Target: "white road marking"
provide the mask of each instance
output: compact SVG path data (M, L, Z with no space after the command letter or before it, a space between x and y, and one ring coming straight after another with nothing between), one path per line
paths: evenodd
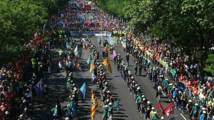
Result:
M183 114L181 113L180 112L181 117L185 120L187 120Z

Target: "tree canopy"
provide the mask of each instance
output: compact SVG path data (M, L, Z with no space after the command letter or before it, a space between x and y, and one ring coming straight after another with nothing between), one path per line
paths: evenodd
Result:
M6 48L10 46L14 47L21 46L26 42L27 42L32 39L33 33L39 31L42 27L47 21L49 15L57 11L59 7L63 7L61 6L68 0L1 0L0 3L0 27L1 25L0 32L0 43L1 51L5 50Z
M123 8L132 2L130 1L132 0L97 0L96 2L99 7L108 12L112 14L120 17L124 17L125 13L124 9Z
M156 37L162 40L167 40L167 41L175 44L182 49L185 53L194 57L195 58L199 58L198 60L203 63L206 59L209 48L213 47L214 43L213 36L214 38L214 1L212 0L133 0L133 3L129 5L125 8L126 14L126 18L130 20L130 25L132 29L135 33L142 32L147 34L151 34Z

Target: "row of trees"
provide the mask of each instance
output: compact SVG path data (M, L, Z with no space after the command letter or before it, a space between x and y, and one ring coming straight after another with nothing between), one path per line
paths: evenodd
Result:
M131 3L131 0L97 0L95 1L96 3L99 7L113 15L115 15L119 17L123 17L125 14L125 12L123 10L124 7Z
M68 0L0 0L0 29L0 45L1 51L5 49L10 46L14 47L17 46L21 46L26 42L27 42L31 39L34 32L39 31L42 27L48 20L48 16L56 12L59 8L63 6L63 4Z
M180 48L185 53L195 58L200 61L203 67L206 60L208 53L209 49L214 46L214 1L212 0L133 0L131 4L127 6L124 10L126 14L126 18L128 19L132 30L136 33L142 32L159 38L166 41L174 44Z

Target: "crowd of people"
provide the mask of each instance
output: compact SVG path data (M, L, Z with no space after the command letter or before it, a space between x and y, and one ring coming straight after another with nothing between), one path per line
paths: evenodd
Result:
M122 77L126 82L131 94L134 95L135 101L137 105L137 110L143 115L145 119L155 120L164 119L163 115L159 114L158 113L157 109L156 109L155 105L150 102L143 93L141 86L137 82L135 79L134 75L142 75L142 71L140 69L142 68L137 69L135 67L135 70L139 70L140 71L131 72L128 67L130 61L129 60L132 52L126 54L126 59L124 60L119 53L115 53L117 52L113 49L112 48L112 53L116 54L113 58L114 62L117 66L118 71L120 71ZM140 64L136 65L140 67ZM168 110L171 109L170 107ZM142 67L143 70L143 65ZM144 69L145 70L146 66ZM170 112L172 111L167 111ZM166 114L168 113L163 113ZM172 105L171 107L173 107Z
M19 56L15 62L11 62L3 65L0 71L0 89L1 93L0 100L0 116L1 120L15 120L13 119L22 120L27 120L32 118L32 106L33 108L32 100L33 102L32 96L34 96L39 94L42 92L38 92L39 88L38 89L38 84L46 79L45 74L49 65L48 63L49 59L49 50L45 44L37 44L35 41L38 36L34 36L34 39L24 47L25 49ZM36 48L33 51L32 48Z
M168 96L170 100L174 102L176 107L183 111L188 111L191 119L213 119L214 107L214 103L213 99L214 93L214 88L212 79L201 76L200 64L196 62L191 58L186 55L181 54L179 50L174 46L170 44L162 43L157 40L146 42L132 36L126 35L130 37L128 37L125 50L126 48L127 55L126 60L129 65L129 55L132 54L136 59L134 75L141 75L144 71L149 79L155 83L155 87L157 90L157 99L160 100L162 96ZM52 21L56 26L60 26L64 28L68 31L98 31L103 30L112 31L120 29L124 29L124 23L99 10L93 3L89 3L82 0L76 1L70 1L68 6L66 7L65 11L62 11L58 17L53 17ZM127 80L127 84L130 89L130 91L134 93L136 97L136 102L138 106L139 111L145 111L142 113L148 113L148 111L143 109L145 105L143 101L144 97L142 97L143 92L140 92L138 84L135 82L134 77L129 71L124 61L119 59L119 56L115 56L115 61L125 80ZM105 82L100 82L100 79L104 79L101 71L101 74L95 75L101 85L105 85ZM146 116L151 118L151 116L147 114ZM67 63L69 66L69 59ZM152 107L149 109L152 110Z
M78 113L78 102L81 95L79 89L75 83L72 72L81 69L79 61L82 55L82 49L88 46L93 57L95 58L93 62L95 66L92 71L92 81L99 86L103 104L103 120L111 120L113 116L113 110L119 111L119 100L112 97L112 93L109 88L109 84L106 75L105 66L101 63L97 61L99 58L99 52L95 49L97 48L88 41L90 43L85 46L83 44L84 40L75 41L68 37L72 35L71 32L92 31L92 32L103 31L108 31L112 32L115 30L125 29L125 23L105 13L96 7L94 3L81 0L71 0L64 11L59 12L58 16L53 16L50 21L52 29L64 28L60 31L52 35L48 43L41 43L39 34L34 36L35 40L25 46L29 49L34 48L33 53L23 53L15 64L11 63L4 65L0 70L0 118L7 120L15 119L22 120L30 119L32 112L32 95L43 96L45 93L47 73L51 73L51 68L52 58L49 50L54 47L60 47L59 54L59 63L58 61L59 70L63 68L66 72L66 86L69 94L68 103L66 109L62 110L59 99L56 101L56 105L51 109L53 119L57 119L65 115L67 120L76 117ZM176 47L166 43L162 43L157 40L146 42L131 35L127 35L125 48L126 56L125 61L114 49L110 50L114 57L114 61L123 78L127 83L130 92L134 95L137 106L137 110L143 114L145 118L153 120L164 119L158 114L157 109L163 110L163 114L170 114L175 107L185 112L188 112L190 119L195 120L214 120L214 86L213 79L201 76L200 64L187 55L183 55ZM165 96L169 97L170 101L175 104L164 110L159 106L153 105L144 95L139 84L136 81L134 75L141 75L144 71L150 80L155 83L156 95L157 99L161 102L161 97ZM129 65L129 61L131 54L135 59L135 65L134 72L132 72L128 69ZM108 53L103 52L103 58L108 57ZM103 47L107 47L106 43Z
M6 64L8 65L4 65L1 69L0 74L1 81L0 82L0 90L1 94L0 99L0 118L2 118L6 120L15 119L20 119L23 117L28 116L31 111L30 106L32 105L31 101L32 97L31 92L31 87L32 85L29 80L28 82L25 78L26 81L23 81L23 76L20 76L21 74L18 75L15 69L15 65L11 64Z
M77 117L79 109L79 105L78 105L80 97L80 90L77 86L75 81L74 80L73 72L80 70L79 61L80 57L81 59L81 54L76 54L74 49L76 48L79 50L77 52L79 52L81 48L82 50L82 45L78 42L73 40L68 43L67 42L69 41L63 41L63 46L59 47L58 58L58 71L65 71L66 87L66 92L68 93L68 97L67 104L64 110L62 107L60 103L60 100L57 99L57 100L54 107L51 110L52 115L53 119L60 119L64 117L67 120ZM61 32L57 35L60 36L64 36L62 32ZM65 37L64 40L66 40ZM69 44L69 48L68 46Z
M60 16L53 16L51 19L51 23L53 27L62 27L71 34L79 34L88 32L92 32L94 33L102 31L115 31L121 29L121 27L125 28L125 22L114 17L106 13L97 7L95 3L83 0L79 0L75 1L74 0L70 0L68 5L66 6L65 10L60 12L59 15Z
M183 65L182 62L180 57L173 53L170 54L168 45L165 44L163 48L159 46L158 42L154 41L151 43L144 43L146 44L141 43L144 47L144 52L141 48L141 45L135 44L133 40L129 39L127 42L126 51L134 56L136 60L135 67L135 74L141 75L143 69L151 81L155 82L155 87L157 90L157 99L160 99L161 96L168 96L175 104L177 108L184 111L188 111L189 115L191 119L201 119L199 120L213 119L214 112L213 99L213 84L211 80L199 81L198 75L195 75L199 72L198 65L191 65L188 67L187 62L182 61L186 64L184 64L183 72L181 67L179 70L178 68ZM159 62L161 58L165 58L164 54L171 56L172 61L173 60L171 65L173 66L171 70L167 70L164 65ZM146 53L147 50L153 50L156 55L148 57ZM125 72L127 75L127 67L124 61L119 60L120 66L122 63ZM184 80L189 80L192 85L188 85L184 84ZM198 87L198 91L195 90L194 87ZM128 64L128 57L125 58ZM128 84L133 87L132 83ZM125 74L125 78L127 77ZM183 60L187 59L182 59Z
M113 118L113 113L114 107L118 112L119 110L119 104L117 99L113 98L112 93L109 87L109 83L107 79L105 66L100 62L97 61L100 59L100 58L98 54L97 55L98 51L96 49L95 45L91 46L93 55L92 55L94 59L91 64L95 65L93 70L92 73L92 79L93 83L97 84L100 91L102 101L103 113L103 120L112 120ZM107 57L106 53L105 55L104 53L102 58L103 58Z
M96 70L93 70L94 80L93 82L97 83L100 89L103 102L104 111L103 120L112 119L113 109L113 104L114 104L111 93L109 89L108 82L102 64L96 61L99 57L98 53L95 48L88 39L79 39L76 41L70 38L79 32L82 35L85 31L96 32L102 30L112 30L119 26L119 21L106 14L98 9L93 3L89 3L82 0L74 1L70 0L68 5L64 11L60 11L58 15L52 17L51 21L51 25L54 29L58 29L57 33L52 40L52 42L61 46L60 50L58 51L59 55L58 68L65 70L67 80L66 85L69 95L68 106L67 104L66 110L62 109L59 103L59 100L57 100L56 105L51 109L52 117L55 119L62 118L63 116L67 117L64 119L71 119L77 117L78 112L79 110L78 103L79 98L81 95L80 89L76 86L72 73L77 70L81 70L79 60L80 60L83 48L90 49L91 57L93 56L96 59L93 61L97 67L95 66ZM119 107L116 108L119 109Z

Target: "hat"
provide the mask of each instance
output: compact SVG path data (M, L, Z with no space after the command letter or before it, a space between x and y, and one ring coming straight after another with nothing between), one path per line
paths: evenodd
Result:
M142 95L143 98L146 96Z
M156 108L152 107L152 111L153 110Z
M69 77L72 76L72 72L70 72L69 75Z
M107 105L102 106L105 108L106 108L109 106Z
M206 113L206 111L203 111L203 113Z
M192 100L187 101L190 102L192 102Z
M69 117L66 117L65 120L69 120Z
M23 114L21 114L20 113L19 118L23 118Z
M27 111L29 109L26 107L25 106L24 111Z
M111 101L109 104L110 106L113 105Z
M74 87L74 91L78 90L76 89L78 88Z
M10 113L7 111L5 111L5 114L8 115Z

